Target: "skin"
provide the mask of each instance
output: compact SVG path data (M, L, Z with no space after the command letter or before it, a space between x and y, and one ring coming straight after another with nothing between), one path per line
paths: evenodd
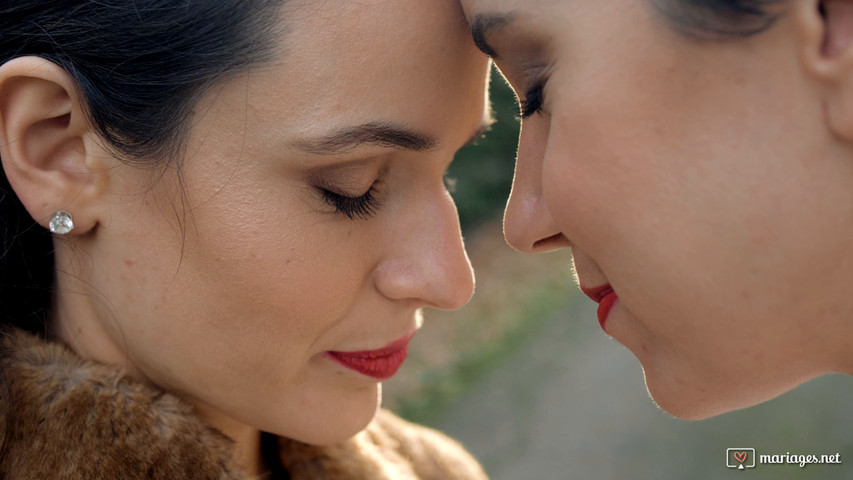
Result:
M58 283L53 330L82 356L127 368L129 373L189 400L205 420L235 440L238 458L251 469L259 472L258 429L314 444L329 444L351 437L370 422L381 401L381 383L328 360L323 352L375 350L419 329L421 307L453 309L464 305L473 293L473 274L464 249L454 205L442 178L456 151L479 133L488 119L486 96L488 61L474 46L457 2L369 1L357 2L303 2L285 10L287 30L278 58L210 90L195 108L179 181L176 170L156 171L124 165L103 149L96 135L84 126L72 87L54 65L32 58L5 65L0 79L46 77L66 92L53 108L70 112L69 127L51 123L70 153L57 160L50 151L2 150L5 169L34 218L45 221L58 207L71 211L79 227L56 242ZM392 125L434 142L426 148L365 142L323 150L322 139L367 123ZM372 188L375 205L350 219L324 197L323 189L356 198ZM27 178L48 169L55 175L37 182ZM54 198L30 192L36 189L63 192ZM14 123L7 111L4 133Z
M538 81L546 81L543 110L523 121L514 186L505 215L506 238L517 249L530 253L570 247L579 284L587 288L610 284L619 297L605 324L606 332L629 348L642 363L649 392L662 408L681 418L700 419L767 400L813 377L828 372L853 372L851 338L853 259L849 241L853 231L853 163L851 158L849 17L822 19L816 2L792 2L771 30L747 39L711 41L688 38L671 27L649 1L462 0L468 18L484 35L482 44L523 100Z

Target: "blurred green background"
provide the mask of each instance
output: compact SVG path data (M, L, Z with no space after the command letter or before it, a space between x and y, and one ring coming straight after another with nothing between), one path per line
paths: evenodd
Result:
M484 138L461 150L457 155L448 171L447 176L455 185L452 189L459 213L461 225L465 233L472 232L485 223L500 220L511 187L519 128L515 95L497 70L493 69L491 76L490 89L493 114L496 121Z
M640 365L629 351L602 333L596 321L594 304L578 293L571 276L569 251L529 256L511 250L502 239L500 219L511 184L518 132L516 98L496 70L490 83L493 107L498 122L478 145L461 150L447 175L455 181L455 193L466 242L477 276L477 292L467 307L454 312L426 311L426 326L413 342L409 359L397 377L385 385L385 405L405 417L441 429L462 442L480 459L492 479L718 479L747 477L757 479L853 479L853 378L841 374L822 377L761 405L695 423L674 418L657 408L647 395ZM758 454L841 454L842 465L761 465L741 471L726 467L726 448L754 448Z

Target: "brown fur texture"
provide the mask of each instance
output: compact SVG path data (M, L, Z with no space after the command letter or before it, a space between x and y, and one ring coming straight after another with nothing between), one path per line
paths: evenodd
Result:
M14 330L0 337L0 478L12 480L37 479L218 479L251 479L231 460L229 440L194 416L190 407L175 397L125 377L120 369L84 361L63 346ZM478 463L456 442L438 432L409 423L386 411L381 411L372 423L352 439L332 447L316 447L281 438L279 442L281 460L294 480L311 479L341 480L346 479L409 480L486 479Z

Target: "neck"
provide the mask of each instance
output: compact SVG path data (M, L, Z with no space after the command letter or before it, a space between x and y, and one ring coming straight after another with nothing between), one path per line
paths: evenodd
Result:
M191 400L190 403L194 406L196 414L206 423L220 432L233 441L232 455L236 462L252 475L257 476L265 472L266 468L264 464L261 448L261 435L259 430L238 421L201 402Z
M107 303L98 304L92 300L100 298L80 276L62 273L70 270L58 269L56 295L51 311L50 335L65 344L80 357L104 364L123 367L128 376L144 382L150 382L133 364L124 352L119 348L105 329L101 318L113 314L103 306ZM241 423L200 402L186 398L201 419L233 441L232 456L249 474L258 475L265 471L261 451L259 430Z
M78 276L66 273L67 270L57 269L55 301L51 307L51 317L48 331L50 336L62 342L81 357L101 363L123 367L131 376L139 377L127 357L112 340L99 317L106 312L99 311L98 307L92 299L100 297ZM107 302L102 302L102 310Z

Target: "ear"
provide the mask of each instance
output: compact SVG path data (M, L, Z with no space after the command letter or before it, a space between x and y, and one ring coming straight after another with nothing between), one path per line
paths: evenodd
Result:
M105 171L96 164L105 157L92 155L99 148L85 113L85 106L78 94L73 79L65 70L50 61L37 57L19 57L0 66L0 161L11 186L30 214L37 222L46 227L52 214L59 209L73 213L76 227L73 233L85 233L97 225L96 198L102 189L98 171Z
M794 2L793 12L796 16L801 39L801 58L807 71L824 87L824 107L828 124L832 132L838 137L847 141L853 141L853 0L804 0L799 2Z

